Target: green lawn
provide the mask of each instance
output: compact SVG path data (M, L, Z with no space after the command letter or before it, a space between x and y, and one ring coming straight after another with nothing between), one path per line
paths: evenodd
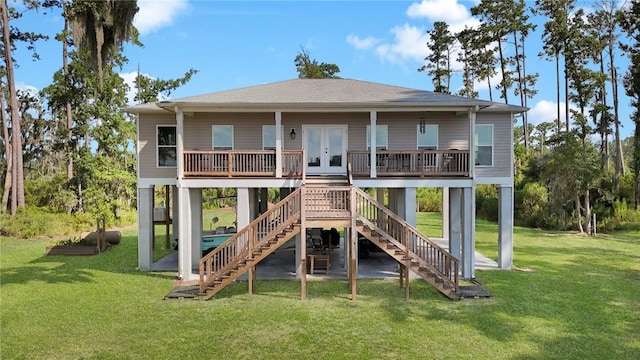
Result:
M150 274L137 271L136 233L126 229L121 244L106 253L92 257L43 257L47 241L0 238L0 343L2 359L172 359L231 358L250 359L602 359L637 359L640 352L640 232L624 232L590 238L569 234L517 228L515 236L515 266L533 271L478 271L476 276L495 297L489 299L449 301L421 281L413 281L410 301L406 302L397 281L367 280L358 281L358 300L350 301L347 281L316 281L308 283L308 301L299 301L299 281L258 281L256 294L248 296L245 282L229 287L209 302L161 299L172 288L174 274ZM477 247L483 251L496 252L496 225L478 221ZM438 216L420 214L417 226L431 236L439 236Z

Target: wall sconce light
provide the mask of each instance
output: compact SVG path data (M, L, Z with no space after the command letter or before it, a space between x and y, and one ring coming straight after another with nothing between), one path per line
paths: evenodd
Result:
M295 139L296 135L295 128L291 128L290 134L290 138L293 140Z
M423 134L426 132L425 120L425 116L421 114L419 124L420 133Z

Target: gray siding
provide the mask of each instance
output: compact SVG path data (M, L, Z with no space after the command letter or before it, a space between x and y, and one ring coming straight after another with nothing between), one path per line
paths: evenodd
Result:
M493 167L476 167L475 171L477 177L508 177L512 176L511 171L511 155L512 151L511 134L511 119L510 114L477 114L476 124L493 124L494 137L493 147Z
M157 135L156 133L157 125L176 125L175 115L167 113L167 115L153 114L141 114L138 120L139 125L138 159L139 174L140 178L166 178L175 179L177 174L177 168L157 168Z
M423 115L426 124L438 124L438 149L443 150L453 149L464 150L468 150L469 127L468 122L468 115L456 115L453 113L445 113L428 112L424 113L379 113L377 124L388 124L389 150L417 150L417 137L418 125Z
M438 149L443 150L452 149L469 150L469 127L467 114L428 112L378 112L377 123L389 125L389 150L417 150L417 129L421 116L424 116L425 124L438 124ZM272 111L265 113L198 113L184 116L185 133L184 142L185 149L210 149L212 145L212 125L234 125L234 149L258 150L262 148L262 125L275 125L275 115ZM369 112L347 113L301 113L282 113L282 124L284 128L283 145L286 150L301 150L303 137L301 124L343 124L348 126L348 150L366 150L366 127L369 123ZM139 122L140 132L138 145L140 178L176 178L176 168L157 168L156 125L175 125L175 114L141 114ZM477 114L477 124L494 124L494 163L492 167L476 167L476 177L511 177L511 130L509 114ZM293 127L296 133L295 139L291 139L289 135Z

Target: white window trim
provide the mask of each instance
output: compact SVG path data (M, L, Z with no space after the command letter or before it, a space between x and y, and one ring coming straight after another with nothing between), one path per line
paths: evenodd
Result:
M266 127L275 127L275 125L267 124L263 124L262 127L262 150L265 150L265 135L264 137ZM282 148L284 148L284 125L281 125L281 134ZM274 139L274 150L275 148L275 137Z
M215 150L215 140L214 142L215 134L215 126L224 127L230 126L231 128L231 149L232 151L235 147L234 140L234 131L235 133L234 125L228 124L219 124L215 125L212 125L211 139L212 149Z
M383 128L386 129L385 132L385 145L384 143L385 148L383 151L389 150L389 138L388 125L386 124L376 124L376 135L377 137L377 132L379 128ZM370 125L366 125L366 147L369 151L370 147ZM379 148L381 145L376 140L376 148ZM375 150L378 151L378 149Z
M483 127L487 126L491 128L491 144L480 144L479 138L474 134L476 138L474 142L474 153L479 146L491 146L491 165L473 165L476 167L485 168L489 168L494 166L495 145L495 141L494 124L475 124L476 135L479 127ZM474 159L477 159L477 156L474 155Z
M435 127L436 138L435 141L435 150L439 150L439 128L438 124L425 124L425 133L427 132L426 128L431 127ZM420 150L420 148L421 144L419 143L420 137L420 124L417 124L417 128L416 139L417 149Z
M161 125L163 124L160 124L156 125L156 132L155 136L156 148L155 150L156 160L155 164L157 169L166 169L177 168L177 129L177 125L173 124ZM174 147L176 150L176 165L174 166L160 166L159 163L159 151L160 147ZM176 131L176 144L174 145L160 145L158 141L159 129L161 127L173 127Z

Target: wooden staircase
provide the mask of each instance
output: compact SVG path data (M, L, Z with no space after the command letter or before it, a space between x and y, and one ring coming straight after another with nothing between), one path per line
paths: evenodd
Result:
M356 228L358 232L393 258L400 264L406 266L450 299L456 300L460 298L458 283L459 260L454 257L448 252L423 235L419 231L361 190L354 188L356 199Z
M224 243L201 259L199 265L200 280L199 284L199 298L204 299L209 299L244 273L251 270L262 260L300 232L301 214L300 208L301 200L301 189L298 189L282 200L272 208L253 221Z
M200 275L199 290L199 298L209 299L246 272L250 270L250 279L257 264L301 231L303 221L308 224L320 217L346 221L357 229L357 231L392 257L400 264L410 269L450 299L460 299L458 282L459 260L360 189L349 185L337 184L331 186L302 186L255 220L213 251L203 257L199 264Z

